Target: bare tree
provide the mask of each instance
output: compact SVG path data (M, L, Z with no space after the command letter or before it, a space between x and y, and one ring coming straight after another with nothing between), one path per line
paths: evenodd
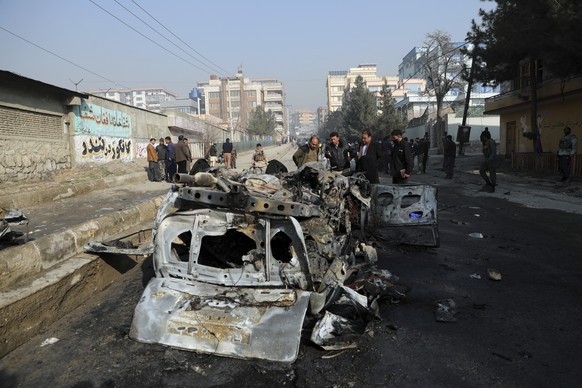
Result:
M423 49L424 51L422 65L422 71L427 82L427 88L430 95L436 97L437 112L436 123L432 132L432 141L442 152L443 146L442 139L445 131L442 113L445 96L453 89L457 88L462 91L461 75L462 67L462 56L460 52L461 44L454 44L451 40L450 34L439 30L434 31L434 32L427 34Z

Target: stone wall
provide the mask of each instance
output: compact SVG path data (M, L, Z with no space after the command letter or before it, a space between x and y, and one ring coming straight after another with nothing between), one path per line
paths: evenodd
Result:
M27 180L38 180L46 177L58 170L71 168L70 147L68 142L63 136L63 127L62 116L54 114L32 111L4 106L0 106L0 182L11 182Z
M31 139L25 142L20 141L21 139L0 138L0 183L8 182L40 180L49 176L56 171L71 168L71 161L68 141L62 140L43 140Z

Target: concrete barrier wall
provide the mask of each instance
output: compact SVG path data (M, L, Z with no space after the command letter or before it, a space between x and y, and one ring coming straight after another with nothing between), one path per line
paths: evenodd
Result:
M150 201L145 202L135 207L108 215L82 224L60 233L48 235L20 246L5 249L0 252L0 290L6 289L34 276L60 263L79 252L81 252L86 244L93 240L101 241L110 239L114 236L144 222L153 222L157 208L161 205L163 197L159 197Z

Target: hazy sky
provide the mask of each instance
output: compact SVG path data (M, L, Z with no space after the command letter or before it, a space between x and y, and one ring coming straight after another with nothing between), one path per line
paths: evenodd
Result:
M325 82L328 71L348 69L362 63L377 63L379 75L397 75L398 64L413 47L422 45L427 33L440 29L449 33L454 41L464 41L472 19L477 19L479 7L491 8L493 3L476 0L365 0L355 1L333 0L234 0L190 1L166 0L0 0L0 69L14 72L26 77L73 90L77 81L79 91L115 88L162 87L185 99L198 80L207 80L210 74L233 75L241 65L246 78L273 77L284 82L287 103L293 109L305 108L313 109L326 104ZM165 39L122 7L128 9L169 39ZM157 43L153 43L106 12L107 11ZM13 35L17 35L40 47L34 46ZM60 59L43 50L49 51L65 59ZM168 52L164 48L180 56L183 60ZM187 44L170 34L166 28Z

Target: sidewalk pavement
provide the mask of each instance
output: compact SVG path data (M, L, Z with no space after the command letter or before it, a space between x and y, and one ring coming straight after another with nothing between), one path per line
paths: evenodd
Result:
M442 170L443 155L430 155L426 174L420 174L417 167L409 180L412 184L416 183L429 184L438 187L455 185L463 187L463 194L470 196L477 196L504 199L514 203L529 207L559 210L582 215L582 181L576 180L566 184L560 183L560 176L556 174L516 172L510 168L507 162L499 160L497 171L497 185L494 193L481 192L480 190L484 182L479 173L479 167L483 156L478 152L456 158L453 179L445 179L445 174ZM391 179L388 175L380 174L381 183L391 183Z

